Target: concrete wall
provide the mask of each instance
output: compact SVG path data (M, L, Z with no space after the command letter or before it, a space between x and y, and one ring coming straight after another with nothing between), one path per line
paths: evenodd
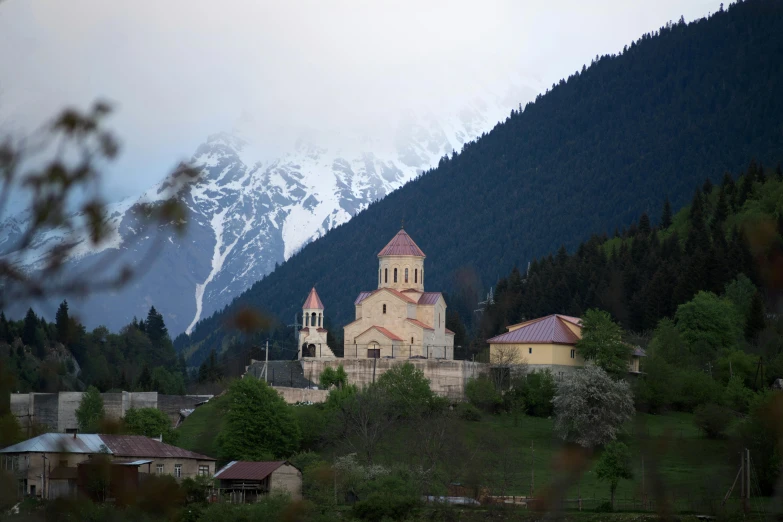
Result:
M293 500L298 500L302 498L302 474L298 469L289 464L285 464L271 474L270 481L270 493L282 492L290 494Z
M41 393L11 394L11 410L25 429L30 423L44 424L59 433L78 428L76 413L84 392L60 392L58 393ZM104 404L104 409L108 418L117 420L124 417L129 408L157 408L167 414L174 426L179 418L179 410L192 408L212 397L207 395L176 396L160 395L156 392L124 392L106 393L101 394Z
M362 387L366 386L373 382L373 364L375 360L375 379L396 365L409 362L423 371L425 377L429 380L432 390L436 393L454 400L464 400L465 385L470 378L478 376L485 365L469 361L458 360L384 359L337 359L323 360L307 358L302 360L303 371L317 383L320 379L320 375L327 366L335 368L342 365L346 372L349 383Z
M273 386L274 389L282 396L286 403L290 404L294 404L298 402L307 402L320 403L325 402L328 395L328 390L316 390L305 388L296 388Z

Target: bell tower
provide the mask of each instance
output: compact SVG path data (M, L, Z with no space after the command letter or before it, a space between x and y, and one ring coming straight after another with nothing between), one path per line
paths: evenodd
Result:
M333 353L327 344L327 331L324 327L324 307L315 288L313 287L303 305L302 312L303 312L302 327L299 333L299 358L308 357L334 357Z

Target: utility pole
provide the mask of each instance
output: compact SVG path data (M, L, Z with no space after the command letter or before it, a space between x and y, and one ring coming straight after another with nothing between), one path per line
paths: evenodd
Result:
M744 506L744 510L746 513L749 512L750 508L749 502L751 494L750 464L750 456L749 449L745 448L744 452L745 462L745 471L746 477L745 481L746 485L746 489Z
M534 444L532 440L531 441L531 479L530 494L530 498L534 498Z
M373 385L375 383L376 367L377 358L375 357L373 357L373 370L372 381Z
M43 461L42 474L42 499L46 500L46 466L48 458L47 458L46 454L43 454L42 457Z
M269 342L267 339L266 343L265 356L265 361L263 371L264 378L265 382L268 382L267 373L268 375L268 358L269 346Z

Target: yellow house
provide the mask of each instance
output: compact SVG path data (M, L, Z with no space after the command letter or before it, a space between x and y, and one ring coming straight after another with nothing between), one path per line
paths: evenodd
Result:
M586 361L578 352L575 345L582 336L581 319L556 313L545 317L531 320L509 326L508 332L486 340L490 347L490 362L494 364L527 364L530 370L539 370L550 369L556 376L561 376L566 372L583 367ZM640 373L639 366L640 357L647 356L641 348L635 346L629 361L629 373Z

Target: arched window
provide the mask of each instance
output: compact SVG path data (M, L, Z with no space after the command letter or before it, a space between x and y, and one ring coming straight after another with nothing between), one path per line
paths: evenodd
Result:
M394 268L393 279L394 283L397 283L398 279L397 278L397 268Z
M404 275L404 282L407 283L408 283L409 279L409 269L407 268L405 268Z
M382 313L385 314L386 314L387 310L386 308L386 304L383 304L382 309Z
M308 327L309 327L309 315L305 314L305 319L304 317L305 322L305 326Z
M415 338L411 337L411 341L410 343L411 345L414 344L414 339Z
M311 316L311 326L314 327L316 326L316 314L314 311Z
M422 273L421 282L422 286L424 282L424 271L422 268Z
M414 269L414 283L418 283L418 269Z
M318 315L318 327L321 327L322 321L322 315L320 312Z
M387 283L388 283L388 268L385 268L384 271L384 282Z

